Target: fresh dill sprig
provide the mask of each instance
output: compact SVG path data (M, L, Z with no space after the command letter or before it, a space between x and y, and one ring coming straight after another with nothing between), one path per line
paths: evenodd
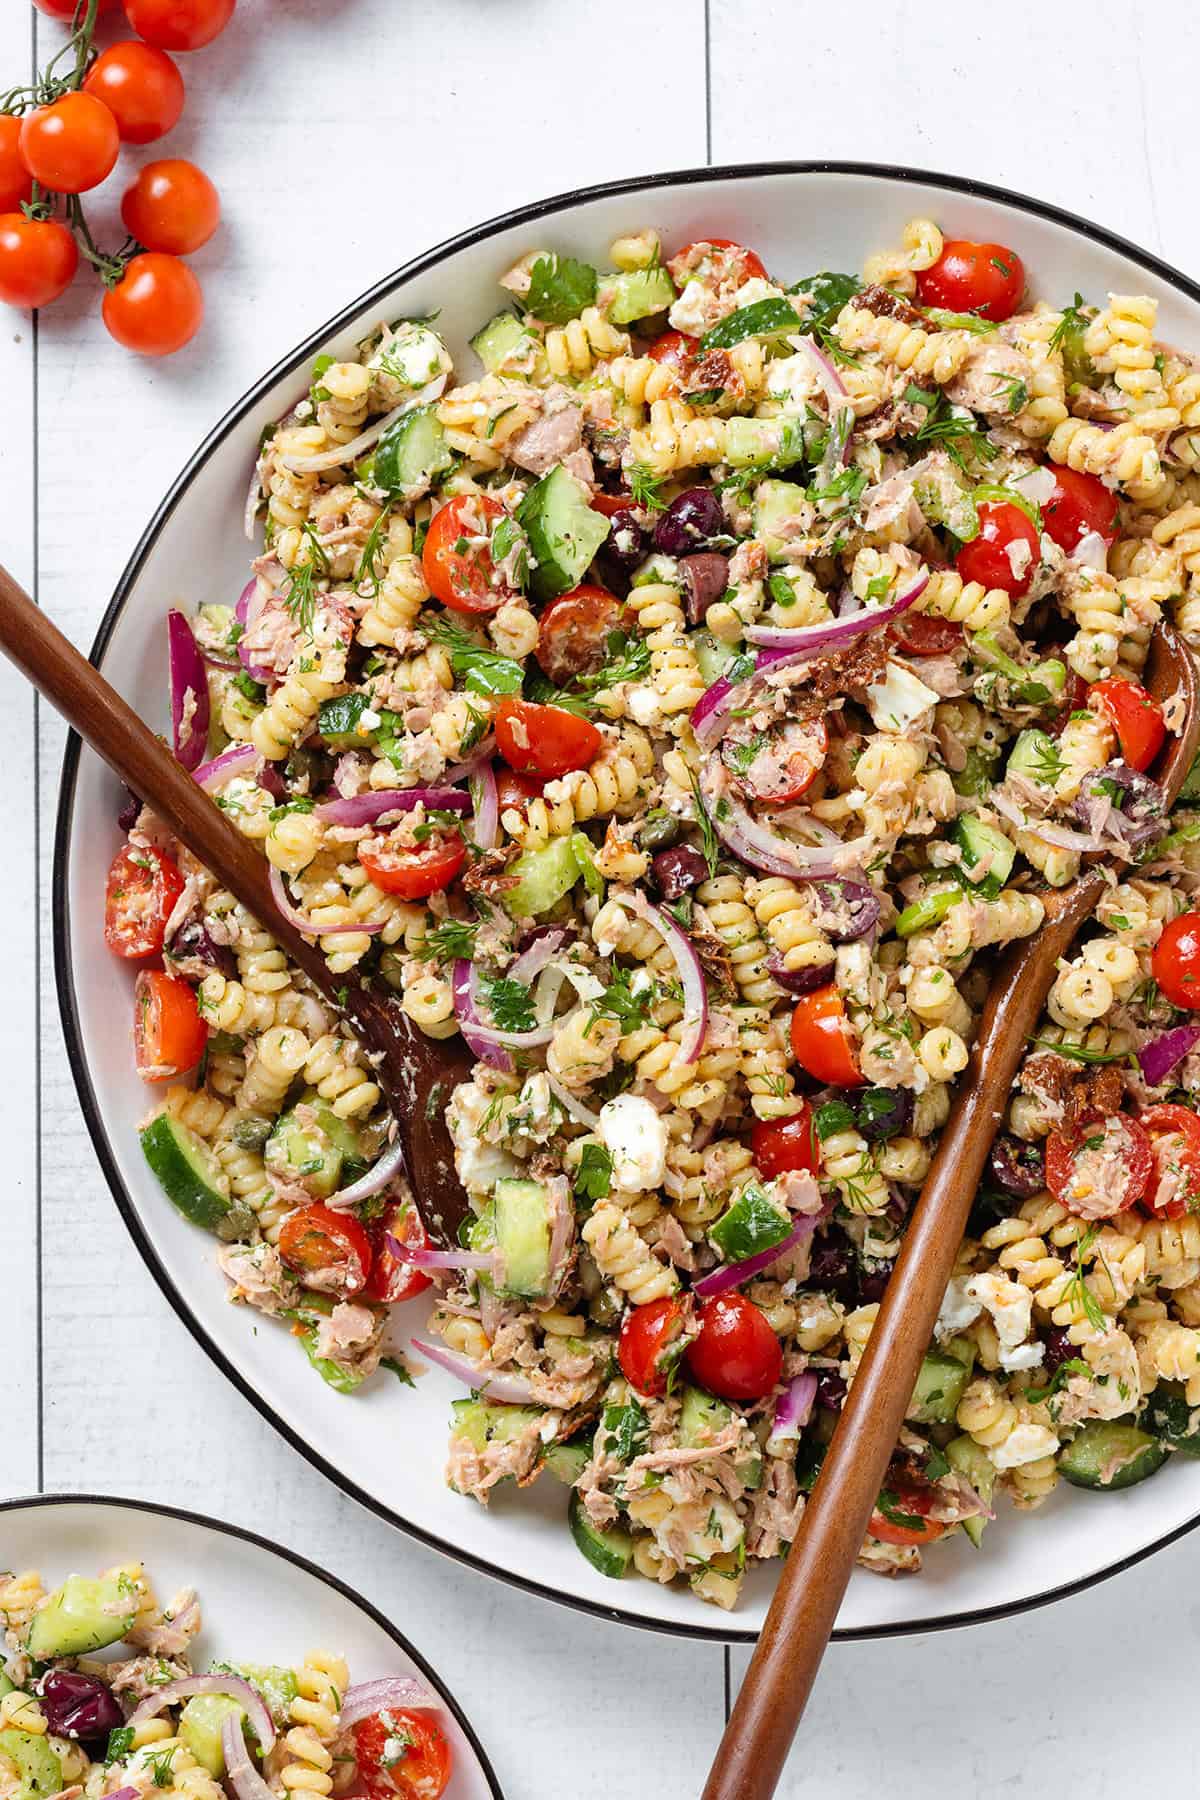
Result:
M420 960L450 961L460 958L472 960L474 956L477 926L467 921L455 919L447 919L433 930L417 945L415 953Z

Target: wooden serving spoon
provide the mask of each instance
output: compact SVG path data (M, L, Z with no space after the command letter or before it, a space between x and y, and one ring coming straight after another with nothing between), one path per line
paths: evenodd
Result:
M1036 935L1013 944L1000 961L966 1071L881 1303L880 1310L795 1540L785 1562L762 1632L703 1792L703 1800L765 1800L774 1792L858 1555L926 1352L993 1137L1003 1117L1015 1075L1061 957L1095 908L1106 881L1094 868L1065 888L1045 892L1046 922ZM1155 776L1170 806L1175 801L1200 744L1196 664L1174 631L1160 623L1152 641L1145 685L1160 702L1179 692L1187 702L1184 730L1165 752Z
M90 663L84 659L6 570L0 567L0 648L130 789L147 801L178 837L252 913L337 1012L344 1014L370 1053L374 1073L396 1121L407 1168L426 1228L443 1243L457 1248L457 1227L467 1210L466 1196L458 1180L443 1111L452 1084L468 1078L474 1059L461 1040L428 1041L389 994L369 987L354 975L332 975L320 946L306 937L279 913L269 887L269 864Z

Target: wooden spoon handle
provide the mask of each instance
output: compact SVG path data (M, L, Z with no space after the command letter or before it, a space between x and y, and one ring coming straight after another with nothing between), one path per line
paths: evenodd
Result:
M790 1549L752 1660L703 1794L703 1800L764 1800L773 1793L824 1653L904 1418L992 1140L1043 998L1043 984L1028 981L1024 943L1016 943L1002 961L981 1020L971 1066L943 1132L937 1155L907 1230L877 1319L794 1543ZM1104 889L1102 876L1081 878L1042 928L1038 944L1052 960L1063 953Z
M274 936L292 960L332 999L334 984L323 955L279 914L269 888L269 865L255 847L244 838L136 714L45 615L9 573L0 566L0 648L127 785L154 808L176 834Z

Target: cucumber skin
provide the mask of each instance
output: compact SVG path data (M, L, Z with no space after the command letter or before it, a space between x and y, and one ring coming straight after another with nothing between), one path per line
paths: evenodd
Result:
M1139 1428L1168 1446L1175 1453L1191 1458L1200 1457L1200 1429L1191 1422L1200 1417L1200 1408L1189 1407L1182 1383L1165 1382L1159 1384L1147 1402L1138 1422Z
M529 490L517 509L516 518L526 532L534 561L529 584L532 598L541 604L578 585L609 533L609 521L591 509L585 488L560 466L554 467Z
M1058 1464L1060 1475L1074 1486L1095 1491L1119 1491L1134 1485L1158 1472L1168 1458L1167 1448L1134 1425L1120 1422L1092 1420L1086 1423L1060 1456ZM1099 1480L1099 1467L1122 1445L1129 1457L1106 1482Z
M33 1617L26 1646L30 1655L41 1662L64 1656L85 1655L120 1641L133 1624L137 1608L130 1606L128 1612L109 1611L129 1596L122 1594L116 1578L92 1579L71 1575Z
M206 1161L211 1154L195 1135L164 1113L154 1118L139 1134L146 1160L168 1199L189 1222L218 1234L228 1218L232 1205L191 1166L188 1155L192 1145L198 1146Z
M517 885L502 894L502 903L514 917L532 917L548 910L574 886L581 873L571 836L552 840L542 848L523 852L507 872L517 877Z
M12 1760L18 1771L18 1783L11 1800L49 1800L49 1796L61 1791L64 1786L61 1761L44 1734L30 1734L15 1728L0 1730L0 1755Z
M569 1511L569 1523L572 1536L579 1550L598 1572L609 1578L620 1579L626 1574L632 1557L633 1546L630 1534L619 1527L610 1527L602 1532L591 1524L577 1492L572 1490Z

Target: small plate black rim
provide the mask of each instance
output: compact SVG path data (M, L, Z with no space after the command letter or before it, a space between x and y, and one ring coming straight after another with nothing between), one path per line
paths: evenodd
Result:
M1144 248L1068 209L987 182L907 166L836 160L803 160L706 166L590 185L520 207L462 231L394 271L352 301L255 382L227 412L190 457L151 518L117 584L90 650L90 660L98 666L126 601L162 529L210 455L270 387L299 368L360 313L400 283L437 266L456 253L515 226L531 225L578 205L608 198L644 194L665 187L807 175L834 175L939 188L960 197L984 199L1057 224L1128 259L1200 306L1200 284ZM70 926L67 868L81 741L70 731L64 755L55 830L52 899L55 978L68 1057L88 1131L116 1205L146 1265L186 1328L242 1395L301 1456L347 1495L399 1530L474 1570L575 1610L618 1623L699 1642L754 1644L758 1632L653 1619L558 1591L475 1555L406 1519L359 1486L285 1423L209 1336L166 1271L126 1189L96 1101L85 1056L70 963ZM832 1642L853 1642L921 1634L1010 1618L1079 1593L1132 1567L1200 1527L1200 1511L1190 1520L1127 1557L1075 1580L1005 1604L887 1625L833 1630Z
M0 1500L0 1516L13 1510L72 1505L113 1507L163 1516L243 1541L279 1557L323 1583L370 1618L414 1663L453 1715L476 1756L495 1800L506 1800L487 1753L453 1692L420 1651L374 1604L336 1576L290 1548L242 1526L171 1505L124 1496L87 1494L64 1491Z

